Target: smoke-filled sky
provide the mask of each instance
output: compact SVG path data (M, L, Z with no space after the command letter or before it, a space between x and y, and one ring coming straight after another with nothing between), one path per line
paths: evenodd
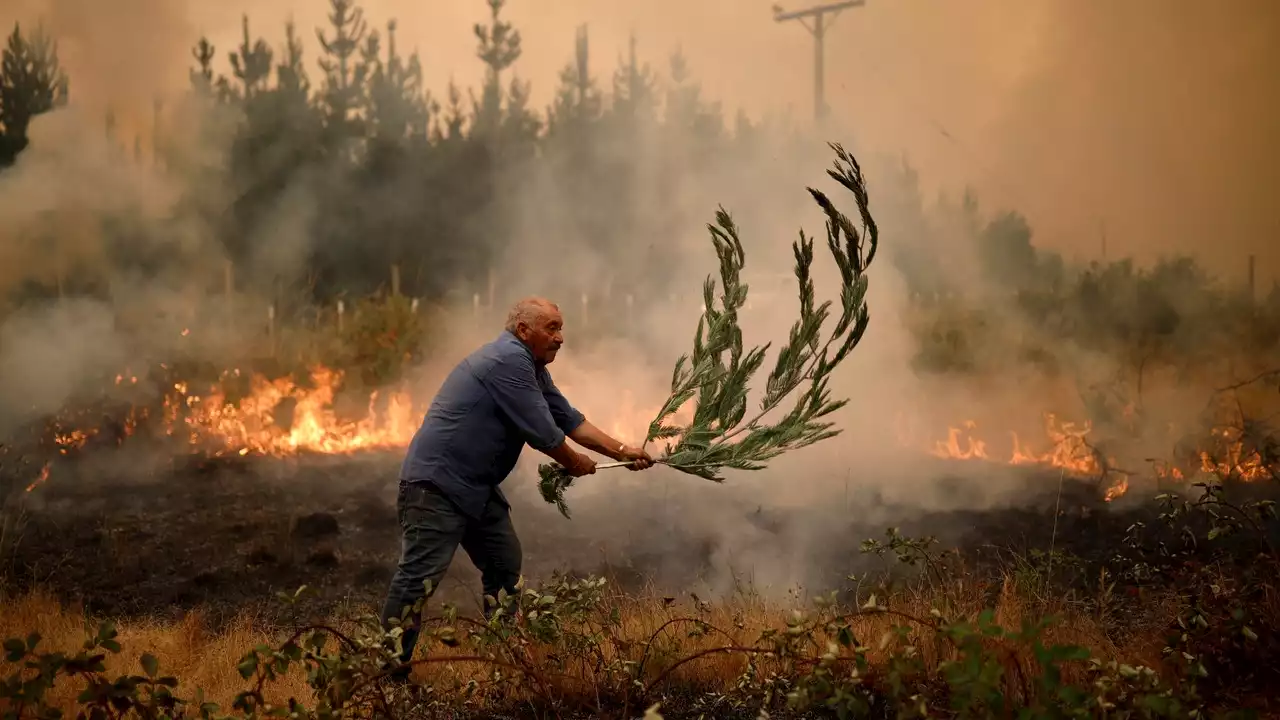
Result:
M1196 252L1221 272L1242 273L1248 253L1257 253L1263 285L1280 270L1280 220L1266 203L1280 182L1280 134L1274 117L1280 106L1280 3L1265 0L870 0L865 7L843 12L827 36L828 100L834 113L869 150L904 154L923 171L927 194L973 184L985 206L1015 207L1031 217L1039 243L1081 258L1098 256L1106 232L1108 253L1149 260L1159 253ZM594 0L511 0L506 15L522 31L525 53L516 70L533 81L537 104L549 102L557 71L571 56L576 25L588 24L597 72L605 82L634 29L643 57L660 66L674 48L682 46L699 80L731 110L741 107L751 114L788 111L806 123L812 108L812 39L798 23L776 24L765 0L651 0L641 3ZM241 12L252 11L253 30L278 46L286 17L297 19L311 60L317 49L313 29L325 21L323 0L179 0L7 0L0 9L0 24L43 15L60 36L76 100L116 105L125 123L145 124L154 94L186 84L191 45L203 32L217 43L221 65L238 39ZM401 47L421 51L429 85L439 94L451 77L474 86L480 73L471 26L487 16L483 0L436 2L368 0L363 3L371 28L397 17Z

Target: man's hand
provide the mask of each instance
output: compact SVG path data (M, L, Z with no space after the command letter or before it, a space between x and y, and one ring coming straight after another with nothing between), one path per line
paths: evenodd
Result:
M629 470L636 471L646 469L653 466L654 460L645 450L629 446L624 446L618 453L620 461L629 461L632 463L627 466Z
M564 467L569 474L574 477L580 477L584 475L593 474L596 470L596 464L594 460L582 453L575 451L567 441L545 453Z
M573 463L565 467L572 476L577 477L596 473L596 462L588 456L582 453L574 453Z

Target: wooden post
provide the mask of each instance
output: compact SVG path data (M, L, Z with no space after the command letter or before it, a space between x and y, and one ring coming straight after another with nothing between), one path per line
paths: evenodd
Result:
M344 323L345 305L343 300L339 299L337 303L337 321L339 334L344 331Z
M416 297L411 300L411 313L416 315L418 311L419 305L419 298Z
M398 264L391 264L391 293L393 297L398 297L400 294L400 269Z
M479 319L480 305L480 293L473 293L473 318L477 320Z

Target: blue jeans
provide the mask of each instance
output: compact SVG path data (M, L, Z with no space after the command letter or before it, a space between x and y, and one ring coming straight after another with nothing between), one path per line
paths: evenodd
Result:
M390 629L389 619L399 619L404 608L411 607L426 595L424 582L430 580L433 594L447 572L458 545L462 546L472 562L481 572L484 594L496 598L502 588L512 595L521 573L521 546L512 524L508 506L496 498L490 499L479 519L466 517L447 496L430 484L400 484L397 501L398 518L402 531L402 550L397 570L392 580L381 616L383 627ZM401 663L410 662L419 634L420 618L411 613L403 626ZM486 603L485 615L492 613Z

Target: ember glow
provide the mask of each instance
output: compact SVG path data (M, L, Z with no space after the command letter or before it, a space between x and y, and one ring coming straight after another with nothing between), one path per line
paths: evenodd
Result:
M30 493L50 478L51 468L50 463L46 463L42 468L35 480L26 487L26 492Z

